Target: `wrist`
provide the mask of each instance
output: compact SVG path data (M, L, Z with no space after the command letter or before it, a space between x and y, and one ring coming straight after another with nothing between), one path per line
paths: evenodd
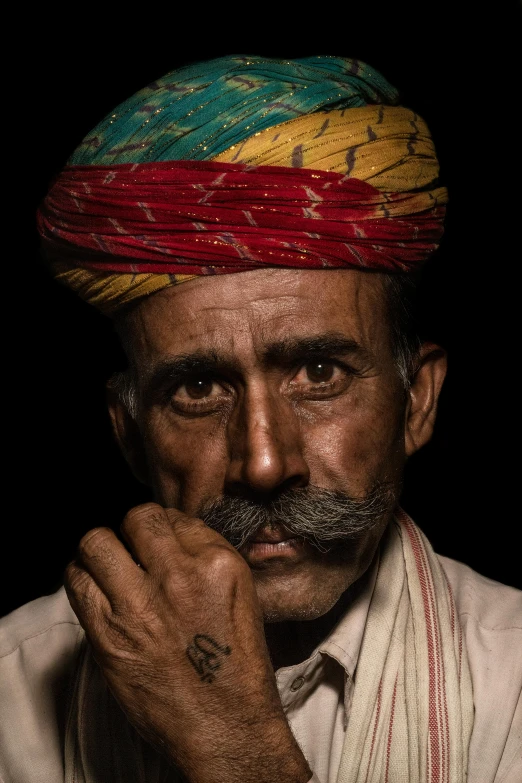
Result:
M240 726L240 738L236 734L234 743L222 736L223 741L212 745L199 755L198 759L191 759L190 767L185 772L190 783L308 783L312 777L312 772L284 717L282 720L274 721L267 725Z

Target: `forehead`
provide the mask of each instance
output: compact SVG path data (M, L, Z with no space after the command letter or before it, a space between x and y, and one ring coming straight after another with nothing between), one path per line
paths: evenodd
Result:
M305 339L333 333L341 334L370 350L389 348L389 333L385 292L380 274L347 270L309 270L267 269L223 275L201 277L161 291L142 301L130 314L126 315L122 324L127 349L138 364L147 365L171 355L210 351L239 360L262 351L265 346L279 341Z

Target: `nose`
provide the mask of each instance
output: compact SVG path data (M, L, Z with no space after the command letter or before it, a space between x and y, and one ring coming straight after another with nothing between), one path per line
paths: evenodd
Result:
M309 481L309 469L303 451L299 421L289 402L283 399L278 393L263 386L248 389L228 425L229 461L225 482L226 491L232 494L254 493L263 495L276 493L288 488L306 486Z

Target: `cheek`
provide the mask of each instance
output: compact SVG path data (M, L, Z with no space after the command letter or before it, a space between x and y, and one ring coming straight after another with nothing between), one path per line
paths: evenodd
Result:
M303 427L306 456L311 475L311 483L331 488L338 488L354 494L363 494L377 481L396 481L400 478L405 461L404 444L404 411L397 403L397 397L387 397L373 402L361 396L352 397L349 405L315 421L305 423Z
M159 417L152 416L145 427L145 449L148 468L155 500L165 506L176 507L188 514L194 514L202 503L219 495L223 486L227 462L227 450L224 430L220 423L208 418L198 422L192 421L186 426L167 423Z

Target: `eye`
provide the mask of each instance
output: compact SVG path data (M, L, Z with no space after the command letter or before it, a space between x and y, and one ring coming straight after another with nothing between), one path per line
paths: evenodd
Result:
M188 378L181 384L176 387L174 391L170 394L170 403L177 412L210 413L217 411L229 399L230 394L224 386L213 377L201 375Z
M304 362L290 382L289 390L295 399L312 400L323 400L335 397L347 390L354 374L340 362L327 359L318 359Z
M308 363L303 369L305 370L307 379L313 383L322 383L331 381L334 376L335 370L336 368L332 362L317 361L317 362Z
M177 395L180 396L187 395L190 399L199 400L211 396L215 384L210 378L196 378L188 381L177 389Z
M309 385L310 384L329 384L342 376L342 372L335 362L326 360L309 361L302 366L294 378L293 383Z

